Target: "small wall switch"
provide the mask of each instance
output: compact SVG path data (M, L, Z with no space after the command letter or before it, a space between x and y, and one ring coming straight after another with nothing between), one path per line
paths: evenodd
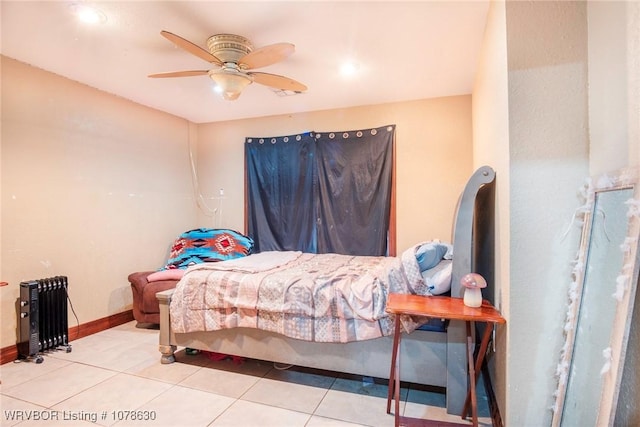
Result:
M220 196L224 196L224 189L222 188L220 188L219 193Z

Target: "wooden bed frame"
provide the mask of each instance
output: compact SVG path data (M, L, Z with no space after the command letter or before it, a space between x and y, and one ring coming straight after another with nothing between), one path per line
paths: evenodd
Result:
M246 328L240 328L217 331L190 333L174 333L171 329L170 312L169 307L173 290L157 293L160 309L159 349L162 354L161 363L171 363L175 361L174 353L178 346L282 363L380 378L389 378L392 347L392 337L347 343L320 343L297 340L279 334ZM454 223L453 238L454 251L451 296L462 297L460 279L465 273L478 272L485 277L489 285L483 292L483 297L494 303L493 277L494 247L494 186L495 172L489 166L483 166L471 176L459 200ZM467 391L466 333L464 323L452 321L445 332L437 332L416 330L402 339L403 347L401 363L403 381L446 388L447 402L447 412L461 414Z

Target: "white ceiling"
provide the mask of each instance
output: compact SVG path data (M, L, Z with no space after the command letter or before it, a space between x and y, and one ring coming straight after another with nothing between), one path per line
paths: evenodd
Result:
M463 1L334 1L256 1L85 1L101 10L107 18L106 23L90 27L78 22L72 12L73 1L9 1L1 0L1 51L4 55L150 107L199 123L428 98L471 93L488 9L488 0ZM290 77L307 85L309 91L295 96L278 96L269 88L255 83L246 88L237 101L225 101L212 90L213 82L206 76L163 79L148 79L148 74L171 71L208 69L210 64L175 46L159 34L161 30L170 31L206 49L206 38L217 33L238 34L249 38L256 48L279 42L290 42L296 46L296 52L282 62L256 70ZM347 59L354 59L360 64L358 77L345 78L339 72L340 63Z

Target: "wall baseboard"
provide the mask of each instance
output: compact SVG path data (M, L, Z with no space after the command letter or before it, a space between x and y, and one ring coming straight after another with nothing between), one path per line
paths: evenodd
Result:
M69 342L91 335L134 320L132 309L127 311L115 314L79 325L68 328ZM13 345L0 349L0 364L3 364L15 361L18 357L17 345Z

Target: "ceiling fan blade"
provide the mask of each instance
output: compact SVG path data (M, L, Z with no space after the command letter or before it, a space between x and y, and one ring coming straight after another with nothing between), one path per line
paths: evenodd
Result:
M187 40L170 32L162 30L160 34L173 43L177 46L200 58L205 60L205 61L219 65L222 65L222 61L216 57L206 50Z
M256 72L246 73L253 78L254 82L271 87L278 89L284 90L288 90L298 92L303 92L307 90L307 86L292 79L284 76L266 73Z
M147 77L154 78L159 78L182 77L187 77L194 76L207 75L209 70L193 70L189 71L185 71L169 72L152 74Z
M244 56L238 60L239 65L244 69L252 69L264 67L280 61L291 55L295 50L295 45L288 43L276 43L278 44L269 45L255 50Z

